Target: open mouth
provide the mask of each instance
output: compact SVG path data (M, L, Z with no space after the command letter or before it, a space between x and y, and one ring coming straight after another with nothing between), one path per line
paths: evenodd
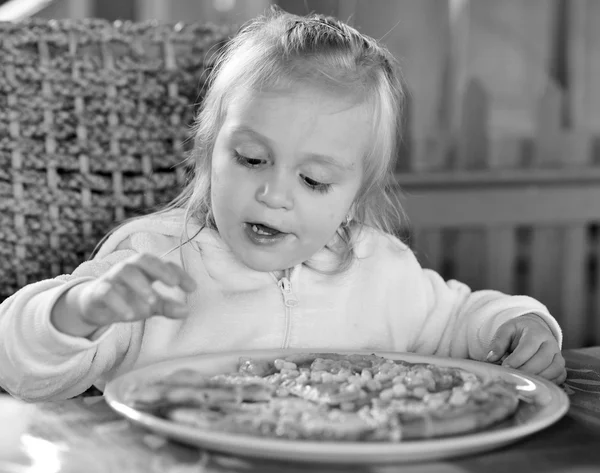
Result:
M260 223L250 222L246 222L244 225L246 233L252 242L263 245L264 244L270 244L275 243L283 239L288 234L277 229Z
M251 227L252 231L259 235L268 236L273 236L280 233L284 233L276 229L262 224L255 223L253 224L248 224L252 226Z

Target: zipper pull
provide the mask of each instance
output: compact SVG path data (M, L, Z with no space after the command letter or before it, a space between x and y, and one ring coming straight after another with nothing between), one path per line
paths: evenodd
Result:
M290 307L294 307L298 305L298 301L294 293L293 293L291 281L286 277L282 277L277 284L283 296L285 306Z

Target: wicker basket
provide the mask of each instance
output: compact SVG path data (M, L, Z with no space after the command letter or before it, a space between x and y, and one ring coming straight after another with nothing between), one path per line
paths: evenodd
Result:
M185 180L186 173L181 164L189 148L190 127L215 51L232 33L234 29L200 24L159 25L155 23L108 22L101 20L31 20L23 23L0 23L0 302L26 284L70 272L88 257L100 238L123 219L148 212L173 198Z

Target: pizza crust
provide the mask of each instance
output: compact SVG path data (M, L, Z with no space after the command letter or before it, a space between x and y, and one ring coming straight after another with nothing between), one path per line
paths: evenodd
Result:
M393 442L443 437L480 431L512 416L518 408L519 400L516 387L502 380L482 380L473 373L461 369L391 360L375 355L346 355L331 353L301 353L274 360L240 359L238 372L206 377L191 369L182 369L160 379L144 383L130 393L126 403L132 406L178 423L215 431L299 440Z

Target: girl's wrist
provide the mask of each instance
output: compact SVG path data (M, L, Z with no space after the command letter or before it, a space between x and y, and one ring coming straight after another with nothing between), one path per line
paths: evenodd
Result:
M54 328L67 335L78 337L88 338L101 327L88 323L83 319L80 301L81 292L85 287L87 282L85 282L74 286L61 295L54 305L51 310L50 321Z
M523 317L528 318L537 321L547 328L550 332L553 332L552 328L544 318L538 314L531 312L520 316Z

